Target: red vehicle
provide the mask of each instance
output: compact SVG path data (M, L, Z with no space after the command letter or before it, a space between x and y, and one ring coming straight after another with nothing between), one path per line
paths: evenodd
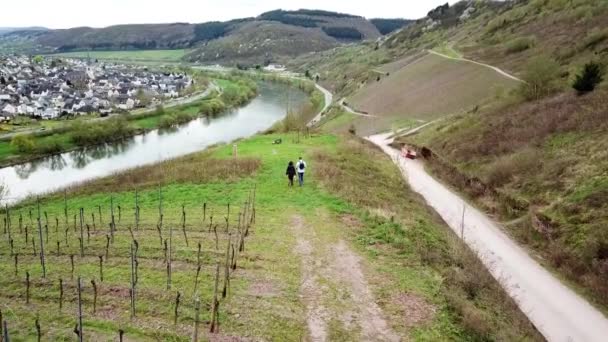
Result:
M401 151L402 157L413 160L417 158L417 153L414 151L409 149L404 146Z

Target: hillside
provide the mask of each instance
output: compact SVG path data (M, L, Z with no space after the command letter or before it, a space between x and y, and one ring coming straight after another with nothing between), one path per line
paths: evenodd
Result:
M362 17L339 13L316 10L283 11L278 10L264 13L255 18L236 19L224 22L152 24L119 25L102 28L80 27L67 29L53 30L24 29L15 31L0 32L0 47L11 52L42 53L62 53L78 51L99 51L193 49L185 59L190 62L214 63L219 62L232 65L237 62L244 63L283 62L290 58L304 53L326 50L346 43L377 39L383 34L392 32L408 24L409 21L401 19L380 19L368 20Z
M523 244L534 251L541 262L559 274L594 303L604 308L608 307L607 237L604 228L608 219L606 188L606 147L608 143L606 100L606 82L599 84L595 91L581 96L571 86L585 65L594 61L605 70L608 53L608 35L604 26L608 19L608 3L604 1L529 0L508 2L464 1L449 7L443 6L429 12L429 16L382 40L381 44L365 43L301 57L291 63L294 69L320 75L320 82L344 97L357 109L382 116L390 112L392 128L421 125L410 118L425 120L442 119L415 135L399 138L397 143L430 148L427 167L443 180L461 191L503 223L505 229ZM353 123L358 134L386 129L387 124L377 125L378 120L349 114L336 107L325 119L325 125L333 131L346 131ZM513 84L503 73L487 68L493 74L492 79L484 79L475 63L489 63L521 78L525 81ZM459 77L448 80L447 61L462 58L474 61ZM423 57L428 49L444 54L442 65L423 69L428 57ZM483 90L486 95L467 97ZM498 85L505 82L513 85L507 87Z
M384 71L385 75L379 74L377 81L371 81L368 86L364 87L346 99L354 109L368 113L372 113L378 117L370 127L369 122L366 118L359 118L357 126L361 134L374 132L366 130L366 126L376 130L384 130L392 128L389 123L408 119L430 121L450 114L468 111L481 104L496 100L496 97L514 88L518 83L505 78L488 68L462 61L451 60L432 54L424 54L408 62L400 61L385 66L377 71ZM430 74L436 75L433 77L424 77Z
M43 340L72 339L78 305L76 284L78 275L82 278L83 335L95 340L114 340L122 330L128 340L189 340L197 328L200 340L306 340L316 337L355 341L412 339L417 341L440 340L460 341L503 340L542 341L541 337L479 262L444 225L408 189L390 160L370 145L352 137L317 134L292 142L296 132L271 134L238 141L238 159L232 155L232 143L159 164L141 167L71 188L68 192L41 197L42 223L48 216L46 278L25 237L29 228L19 231L17 223L20 212L24 214L37 207L30 201L12 209L14 250L18 255L17 273L4 238L0 255L1 310L13 340L35 339L34 320L39 319ZM301 154L311 167L305 188L289 189L282 175L287 160ZM219 332L209 333L217 307ZM71 221L83 209L82 226ZM351 183L334 181L347 175ZM133 272L131 254L137 257ZM200 311L196 311L196 299L200 299ZM133 302L129 289L136 288ZM271 143L281 137L284 144ZM70 218L64 231L64 217Z
M338 46L339 42L317 29L307 28L266 21L254 21L246 24L232 31L230 35L213 40L196 49L187 55L185 59L193 62L231 64L237 63L250 64L264 64L270 62L274 62L309 52L326 50Z

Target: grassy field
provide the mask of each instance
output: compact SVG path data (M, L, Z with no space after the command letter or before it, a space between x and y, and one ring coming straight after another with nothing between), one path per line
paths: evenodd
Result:
M188 50L178 49L176 50L144 50L122 51L90 51L74 52L54 54L49 56L68 58L89 58L94 59L115 61L134 62L179 62L188 52Z
M76 276L83 279L84 336L100 341L115 340L122 329L127 340L149 340L190 341L195 323L194 297L201 298L200 333L203 339L238 338L291 341L309 337L307 317L319 310L316 328L331 339L362 340L378 332L367 323L370 319L387 325L379 332L419 340L541 340L537 333L470 252L411 194L389 159L370 146L352 138L320 135L293 144L291 134L259 136L238 143L239 159L233 159L231 144L154 166L143 167L67 190L67 225L65 217L63 193L41 198L43 237L45 244L47 279L42 279L39 259L25 240L26 228L39 249L35 203L26 203L11 210L10 229L14 253L19 253L17 275L7 234L1 235L0 271L7 276L0 278L0 307L14 341L36 338L35 319L39 319L43 340L73 340L76 317ZM219 335L209 335L216 262L224 265L228 239L236 240L239 214L255 186L255 220L242 252L237 254L237 268L230 272L230 286L226 298L219 298ZM306 187L289 189L283 176L286 162L302 154L310 163ZM172 286L168 291L164 249L158 234L159 210L159 180L162 184L163 240L172 232ZM139 243L135 318L130 319L130 245L133 238ZM84 258L79 253L80 221L73 218L84 207L84 223L90 227L90 239L84 231ZM112 200L117 231L106 253ZM134 218L135 188L138 192L140 219L138 230ZM198 243L202 245L200 278L196 289ZM63 308L59 309L59 278L64 281ZM231 206L229 235L225 232L228 202ZM177 320L174 324L176 293L181 294ZM99 292L94 312L92 279ZM218 248L209 226L218 226ZM26 292L26 271L30 274L29 304ZM183 231L182 208L186 213L185 228L188 244ZM69 255L75 255L73 278ZM219 286L223 289L224 269L222 265ZM103 282L99 268L99 255L103 261ZM276 138L284 138L281 145L271 144Z

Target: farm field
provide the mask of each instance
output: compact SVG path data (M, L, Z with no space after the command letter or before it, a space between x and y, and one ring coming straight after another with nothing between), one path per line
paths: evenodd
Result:
M144 50L122 51L88 51L74 52L54 54L49 56L69 58L89 58L94 59L115 61L132 62L179 62L188 52L188 50L180 49L174 50Z
M423 120L428 121L451 114L467 111L477 106L481 106L489 101L499 99L517 85L516 81L510 80L490 69L470 63L452 60L429 54L417 60L409 59L400 69L396 70L392 67L389 75L371 83L355 93L347 100L356 109L382 117L370 125L367 118L359 118L355 120L355 125L369 133L390 128L393 121L406 118Z
M442 339L466 341L484 338L510 340L541 340L538 334L471 253L411 194L389 159L363 141L347 136L317 135L302 138L298 144L293 133L258 136L238 142L238 158L234 158L232 145L219 146L207 151L100 179L40 199L40 232L37 225L38 211L35 199L10 209L0 245L0 307L13 341L36 339L38 322L42 340L75 340L74 326L78 327L77 277L82 279L82 336L99 341L116 340L122 330L125 340L191 341L198 321L198 336L203 340L241 339L294 341L310 337L309 329L330 339L363 340L380 335L391 338L404 337L422 341ZM286 162L303 154L309 165L306 187L289 189L283 176ZM218 262L218 330L210 334ZM233 254L236 267L228 267L229 285L223 298L226 259L233 266ZM44 246L46 278L42 277L40 240ZM131 265L131 249L136 240L136 260L133 273ZM135 302L131 302L132 273L135 278ZM239 245L241 236L246 236L243 249L229 247ZM200 310L197 318L196 298L200 299ZM284 144L271 144L280 137Z

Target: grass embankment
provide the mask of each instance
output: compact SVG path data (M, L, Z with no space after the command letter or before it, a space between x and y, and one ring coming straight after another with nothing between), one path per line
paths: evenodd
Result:
M160 106L157 110L142 114L120 115L93 121L79 119L56 129L53 134L45 133L44 135L32 134L17 135L10 141L0 141L0 165L8 165L86 146L121 140L146 131L158 128L167 128L188 122L202 116L214 117L230 109L243 105L257 95L257 85L251 80L226 75L224 79L216 79L222 89L221 94L213 94L206 98L183 105L164 109Z
M608 223L608 162L607 92L605 88L583 97L567 91L536 102L512 104L501 108L465 114L441 121L427 128L417 135L402 140L431 148L441 159L431 159L430 165L434 172L466 193L482 207L495 214L506 222L505 226L512 235L543 257L542 261L557 270L571 282L578 285L591 301L608 308L608 274L605 269L608 264L608 236L605 228Z
M85 51L53 54L52 57L85 59L88 58L107 61L126 62L171 62L176 63L181 61L188 51L181 49L177 49L175 50L144 50L122 51Z
M391 331L414 340L538 340L542 339L474 256L450 232L407 188L398 171L381 152L353 138L322 135L292 143L289 134L258 136L238 143L239 159L233 159L231 144L153 166L146 166L72 188L68 193L68 227L64 223L63 194L42 198L43 228L47 213L49 237L46 247L48 279L42 280L38 257L32 254L32 247L18 227L19 215L23 214L23 225L29 225L30 239L37 234L28 215L33 203L12 209L11 219L15 253L19 253L19 268L16 276L6 235L2 235L0 261L0 307L14 340L35 337L34 320L39 317L44 340L71 339L76 318L76 294L70 274L69 255L75 254L75 273L84 279L84 335L99 340L115 339L121 328L129 339L190 340L193 327L197 243L203 244L203 264L198 292L202 302L201 331L208 331L215 259L223 263L228 236L224 232L227 203L231 203L230 221L234 238L239 213L253 186L257 186L256 221L231 278L229 296L220 303L220 330L223 335L269 340L300 340L308 335L306 318L311 305L320 309L321 330L331 339L360 340L369 327L368 307L378 304ZM127 227L134 227L134 193L138 188L141 228L132 232L139 245L137 318L129 320L129 245L132 237ZM173 289L166 290L164 254L157 232L159 197L158 181L162 182L163 237L167 239L169 227L173 227ZM289 189L284 175L286 163L302 155L310 162L306 187ZM92 213L97 220L89 241L85 235L85 258L79 256L78 234L73 229L73 216L83 207L85 223L93 227ZM118 230L104 262L104 281L100 281L98 255L104 255L112 195ZM210 215L219 226L219 251L216 251L214 234L208 231ZM58 311L58 278L65 279L64 308ZM25 271L31 274L30 304L25 303ZM93 313L91 279L98 285L97 312ZM173 325L176 290L181 293L178 323ZM187 247L182 230L182 204L186 210ZM351 260L357 260L346 273L341 271ZM203 203L207 203L207 217L203 226ZM66 227L70 247L63 244ZM272 145L276 138L283 138L284 144ZM56 241L60 241L61 251L56 257ZM351 275L352 271L362 274L363 280ZM305 286L310 280L319 286ZM54 229L57 217L60 229ZM371 295L376 301L365 302Z

